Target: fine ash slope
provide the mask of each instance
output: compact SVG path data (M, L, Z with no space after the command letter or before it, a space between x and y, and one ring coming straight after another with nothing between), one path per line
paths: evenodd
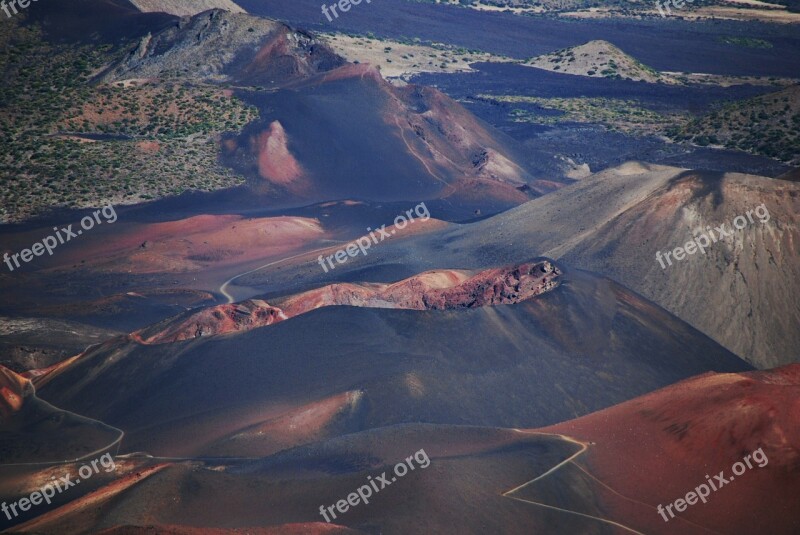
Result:
M799 526L794 507L799 484L798 390L800 386L800 365L767 372L704 374L600 412L547 428L533 430L414 424L386 427L337 437L252 460L215 459L169 463L158 477L148 477L119 498L98 503L93 516L70 506L62 507L61 522L36 521L26 527L41 533L80 533L118 525L156 525L162 533L191 534L190 529L169 526L247 527L268 526L291 533L290 526L304 526L304 533L325 533L318 507L334 503L384 471L391 477L394 464L421 451L425 453L413 470L372 496L368 506L356 505L333 520L346 529L390 534L407 532L410 524L423 533L631 533L706 535L712 533L743 535L754 533L795 534ZM760 447L770 462L753 468L710 496L706 505L697 504L666 524L658 514L656 505L670 503L705 480L705 474L729 473L733 464ZM144 473L157 461L134 456L125 461ZM144 533L132 528L111 533ZM179 500L164 500L162 496L178 496Z
M118 339L91 350L54 372L36 377L41 392L51 402L126 430L126 447L162 455L196 455L210 451L229 455L266 454L277 444L283 447L321 437L404 422L421 422L532 427L551 424L604 408L687 377L710 370L735 371L750 369L745 363L687 325L615 283L581 272L559 274L559 286L514 305L467 308L453 301L449 310L409 310L333 306L307 312L276 324L218 336L201 336L189 341L143 345L134 337ZM310 411L300 428L294 427L304 410ZM166 328L164 338L175 338L175 332ZM313 309L317 300L300 299ZM471 292L461 292L462 298L473 299ZM222 313L219 322L230 321ZM413 294L422 290L410 285Z
M513 140L473 116L459 104L434 89L412 86L397 88L385 81L377 70L367 65L347 65L293 85L290 89L267 92L242 91L238 96L261 110L261 120L245 128L241 135L225 141L224 162L268 191L314 202L340 198L353 198L389 201L444 198L470 215L476 208L491 213L520 204L552 188L542 186L527 169L524 156Z
M119 430L81 416L57 409L37 397L35 388L30 380L0 365L0 460L0 467L23 463L55 463L70 459L80 459L93 452L108 450L115 451L123 435ZM0 495L4 489L0 487Z
M771 367L796 361L800 355L800 256L797 249L800 242L800 184L744 174L695 171L632 162L593 176L503 214L475 224L449 230L432 239L431 247L477 251L496 262L506 262L521 255L545 255L613 278L680 317L758 367ZM697 253L663 269L655 257L657 251L670 251L689 241L698 233L725 223L730 231L733 219L757 208L763 203L770 214L765 224L754 215L754 223L706 249L706 254Z
M213 528L238 528L249 533L369 533L409 533L409 526L418 533L539 533L555 528L562 533L597 533L599 522L536 508L502 496L503 492L531 477L538 476L576 452L578 445L552 436L523 433L507 429L450 426L406 425L355 434L296 449L273 457L252 461L172 462L156 476L149 477L119 496L99 500L89 512L68 506L61 509L58 521L43 519L19 527L31 532L67 535L108 530L112 534L145 534L142 529L113 530L113 526L152 526L150 532L183 534L216 533ZM356 506L327 525L319 512L320 505L336 502L385 470L390 477L394 464L422 450L431 462L425 469L420 465L372 497L367 505ZM134 459L146 470L153 461ZM203 531L190 531L189 526L205 526ZM275 532L258 530L271 526Z

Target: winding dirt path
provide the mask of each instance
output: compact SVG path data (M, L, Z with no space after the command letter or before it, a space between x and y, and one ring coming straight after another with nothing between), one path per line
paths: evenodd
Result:
M300 253L295 255L277 260L263 265L256 268L234 276L229 279L220 286L219 291L227 300L228 305L235 302L234 298L231 294L227 292L227 287L237 279L256 272L268 267L290 260L307 255L312 255L315 253L332 249L338 245L331 245L324 247ZM350 242L342 242L346 244Z
M532 484L550 475L580 456L588 450L588 444L576 440L564 435L514 429L517 432L527 434L546 436L557 437L563 440L580 446L580 450L534 479L503 493L502 496L523 502L550 509L599 521L622 529L637 535L645 535L645 534L632 528L611 520L545 504L512 496L512 494L527 486Z

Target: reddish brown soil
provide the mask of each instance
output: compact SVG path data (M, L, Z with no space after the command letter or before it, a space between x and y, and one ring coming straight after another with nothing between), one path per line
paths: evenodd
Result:
M160 142L156 141L141 141L136 144L137 148L140 152L150 154L157 154L160 150L161 146Z
M127 226L117 223L113 240L85 233L81 249L60 251L58 258L68 265L85 260L88 267L110 272L133 273L155 273L196 271L209 268L235 265L259 259L282 256L327 235L317 219L284 216L268 218L245 218L235 215L202 215L174 221L141 225Z
M166 103L154 100L163 96L163 87L156 84L152 85L144 81L140 84L128 84L134 88L122 93L98 93L89 101L68 111L65 119L58 126L65 131L71 131L70 123L81 125L88 122L94 130L101 125L110 126L125 120L142 125L148 124L152 119L152 107L157 106L161 115L172 118L177 122L190 122L198 111L196 107L202 105L200 101L194 101L194 106L182 106L182 102L178 99L174 99ZM137 148L150 146L159 149L160 143L154 142L137 142ZM213 89L212 93L215 97L219 95L230 97L223 90ZM136 104L135 108L129 104L132 102Z
M344 60L336 55L326 47L310 41L304 42L305 33L298 40L296 32L287 27L281 26L271 39L264 44L245 68L240 72L240 77L254 81L260 81L273 85L276 81L280 85L286 85L343 64Z
M383 79L378 69L368 64L347 64L323 74L317 81L323 83L352 78L362 78L366 77L382 83Z
M541 431L559 433L592 443L587 452L576 460L576 464L597 479L599 495L616 520L651 533L705 533L699 526L721 533L755 533L787 534L798 533L797 496L800 491L800 364L769 371L734 374L707 374L687 380L623 404L568 422L546 428ZM732 475L732 465L761 447L769 462L762 468L755 466L709 496L705 505L699 502L666 523L654 506L671 504L711 478L723 470L726 478Z
M84 354L83 352L81 354L71 357L49 367L26 371L22 376L32 381L37 387L42 386L56 375L58 371L63 370Z
M463 202L476 202L488 198L496 199L511 204L521 204L531 199L518 185L499 183L493 180L483 179L466 179L458 183L448 185L442 192L442 198L453 199L457 199Z
M527 263L509 267L492 269L476 273L452 270L433 271L424 273L390 285L369 285L335 284L289 298L282 306L286 314L291 317L321 306L345 305L422 310L442 310L518 303L553 289L557 284L561 271L549 261Z
M21 409L27 396L33 394L33 387L30 381L26 378L0 365L0 416L4 420Z
M40 388L57 376L63 371L67 369L71 364L91 351L112 346L118 343L120 339L126 339L120 336L106 341L96 346L93 346L75 356L69 358L47 368L30 370L23 374L26 379L30 379L36 388Z
M263 178L272 183L285 187L294 194L302 194L308 187L307 183L297 182L304 172L301 166L289 151L287 135L283 127L279 121L272 121L269 130L261 132L251 144L256 152L259 174Z

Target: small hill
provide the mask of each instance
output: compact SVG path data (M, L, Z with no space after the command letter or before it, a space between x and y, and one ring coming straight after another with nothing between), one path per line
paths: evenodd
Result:
M191 16L212 9L220 9L236 13L245 13L245 10L236 4L231 0L130 0L131 3L142 12L161 12L179 16Z
M542 55L529 60L526 65L550 71L582 76L626 79L653 83L670 81L671 80L654 69L643 64L609 42L601 40L594 40L582 45L559 50L550 54Z
M490 219L447 230L435 239L455 250L467 250L479 243L483 254L493 258L545 256L613 278L680 317L756 366L771 367L798 361L800 309L796 298L800 273L796 244L800 238L800 187L794 182L743 174L696 171L631 162L620 167L604 171ZM655 252L673 251L707 230L722 225L727 235L705 250L662 269ZM758 208L762 216L751 223L744 217ZM733 222L736 217L745 218L745 227L734 229ZM725 314L709 314L707 310L724 310ZM484 236L494 236L494 243L486 243Z
M154 455L193 456L215 453L238 456L299 445L307 441L389 425L416 422L517 427L549 425L607 407L709 370L735 372L751 370L750 366L677 318L610 280L558 266L563 272L557 287L520 302L546 274L520 277L491 270L469 280L463 273L426 274L388 288L373 282L374 300L361 306L324 306L300 313L326 299L330 305L355 304L360 300L352 283L290 299L268 298L290 318L270 324L268 308L251 301L191 318L191 311L176 321L96 346L48 373L35 373L34 383L48 402L126 430L125 445L128 451L146 451ZM431 303L430 309L400 309L416 296ZM490 296L512 304L476 307ZM433 308L448 301L452 308ZM194 336L197 327L209 335Z
M783 534L798 533L800 522L796 515L782 514L793 507L791 500L798 490L799 448L797 400L800 393L800 364L763 372L704 374L609 409L541 430L545 432L560 433L590 444L589 449L558 477L568 478L571 472L589 474L588 486L603 510L614 512L612 518L646 533L760 533ZM705 482L703 475L723 473L732 484L710 494L706 503L698 503L665 522L655 509L660 503L665 506ZM544 481L515 494L519 498L545 497L544 504L557 504L546 494L556 489ZM740 462L746 469L737 468L733 465Z
M800 165L800 85L796 85L780 91L728 104L683 126L673 128L667 135L678 141L690 141L699 145L723 145L728 148L764 155L784 161L794 165Z
M345 61L308 34L294 30L277 21L219 10L212 10L180 22L160 32L149 34L141 38L135 50L103 76L105 82L145 78L169 78L222 81L247 78L249 82L274 81L281 83L302 78L343 65ZM255 80L252 71L257 71L261 79Z

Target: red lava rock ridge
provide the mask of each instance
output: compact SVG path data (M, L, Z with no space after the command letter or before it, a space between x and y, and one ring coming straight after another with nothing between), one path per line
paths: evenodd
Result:
M450 310L519 303L552 290L560 284L561 269L549 260L540 260L507 267L490 269L477 272L462 270L436 270L422 273L392 284L362 283L337 283L276 300L271 304L259 299L251 299L235 304L219 305L169 319L130 335L132 339L145 344L159 344L249 330L274 324L325 306L350 306L415 310Z

